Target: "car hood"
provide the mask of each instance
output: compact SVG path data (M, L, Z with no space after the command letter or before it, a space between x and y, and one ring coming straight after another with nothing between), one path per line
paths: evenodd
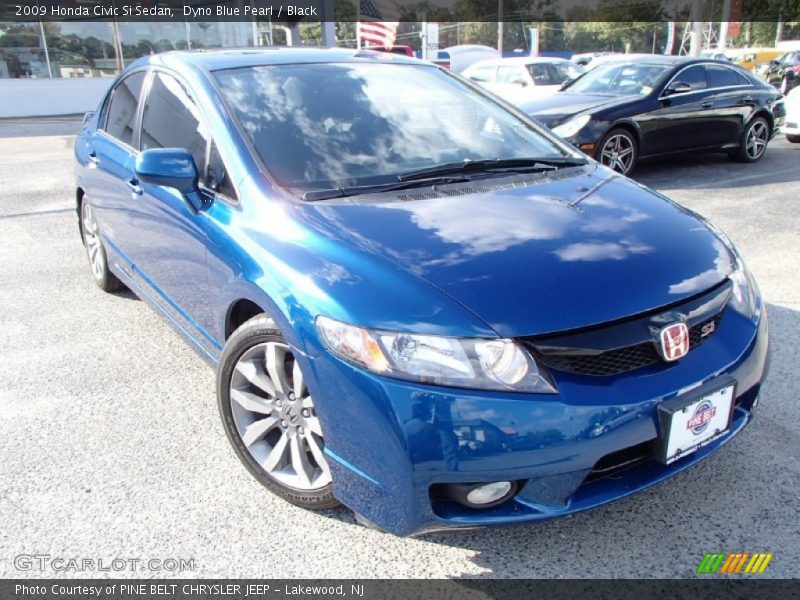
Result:
M443 188L426 194L413 190L394 193L391 201L381 202L385 195L300 205L301 217L317 230L356 251L380 258L391 268L399 268L430 283L454 299L503 336L533 335L571 330L635 315L686 299L726 279L736 261L728 248L698 216L652 191L593 162L588 165L547 174L479 181L474 191Z
M549 127L557 125L570 117L585 111L591 112L598 109L627 103L640 97L625 96L602 94L579 94L563 91L541 99L535 99L520 105L520 109L527 114L534 117Z

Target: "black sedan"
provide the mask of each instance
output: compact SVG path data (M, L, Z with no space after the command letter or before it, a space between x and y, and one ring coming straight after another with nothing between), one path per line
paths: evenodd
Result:
M769 62L765 72L764 77L768 82L776 87L784 94L786 94L800 83L800 51L790 51Z
M614 61L598 67L564 86L561 91L548 98L532 101L521 106L522 110L607 166L628 175L639 159L659 157L690 151L725 151L734 159L744 162L755 162L762 157L768 143L783 123L784 111L780 93L750 73L732 64L695 58L660 56Z

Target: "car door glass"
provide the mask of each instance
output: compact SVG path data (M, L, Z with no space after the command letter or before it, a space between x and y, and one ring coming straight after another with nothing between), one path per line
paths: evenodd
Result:
M527 82L523 74L517 66L499 66L497 74L497 80L499 83L516 84L523 84Z
M473 73L469 75L469 79L473 81L480 82L490 82L493 80L496 67L492 65L490 66L483 66L476 69Z
M176 78L161 72L156 72L144 109L141 137L141 150L155 148L181 148L190 152L194 157L198 172L202 174L206 172L206 153L210 135L200 116L199 108L184 87Z
M221 194L235 201L238 200L236 192L229 175L220 155L216 144L212 141L210 150L207 170L203 179L203 183L208 189Z
M146 72L140 71L129 76L122 80L113 91L106 114L105 125L102 129L113 137L128 145L132 144L133 135L139 99Z
M705 68L701 65L694 65L682 71L676 76L674 81L689 84L692 91L697 90L705 89L707 85Z
M708 65L706 68L706 74L709 88L716 88L742 85L739 75L731 69L722 66Z

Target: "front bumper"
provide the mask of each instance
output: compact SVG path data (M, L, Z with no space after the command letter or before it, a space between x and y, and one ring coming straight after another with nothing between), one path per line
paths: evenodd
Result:
M749 421L768 363L768 320L763 308L757 325L727 308L723 327L710 339L673 366L658 365L618 376L594 377L556 372L559 395L495 393L428 386L384 378L356 369L325 354L310 360L313 387L326 435L326 449L333 474L335 496L350 508L379 527L399 535L410 535L433 530L521 522L568 514L598 506L656 484L698 462L733 438ZM658 403L714 381L725 374L736 379L736 407L728 433L690 455L667 466L646 458L608 478L597 468L649 447L659 434L656 414ZM495 508L478 510L431 498L433 484L489 482L514 479L524 484L516 497Z

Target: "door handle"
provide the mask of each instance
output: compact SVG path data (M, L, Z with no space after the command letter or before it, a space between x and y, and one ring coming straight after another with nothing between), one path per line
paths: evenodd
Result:
M753 101L753 97L749 95L745 97L744 97L742 101L745 104L751 103Z
M714 102L710 100L708 100L701 103L701 107L705 108L709 108L713 106Z
M93 150L89 153L88 157L88 161L91 167L92 166L96 166L99 164L100 160L97 156L96 152Z
M139 184L138 180L132 179L127 182L127 186L129 187L132 193L132 197L141 196L143 193L143 191Z

